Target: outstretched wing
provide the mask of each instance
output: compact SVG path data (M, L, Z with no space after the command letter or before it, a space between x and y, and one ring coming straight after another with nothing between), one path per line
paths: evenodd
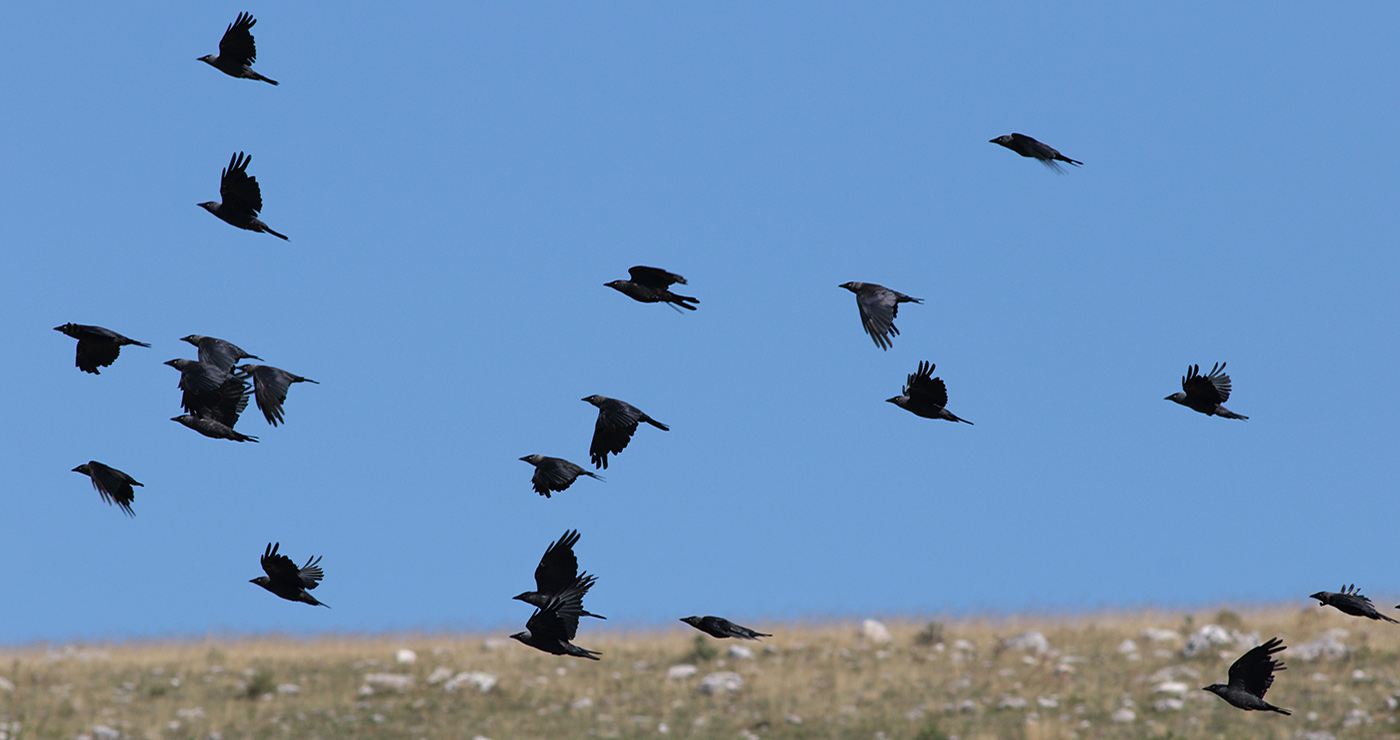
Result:
M324 576L323 572L319 564L321 557L316 556L309 559L307 563L298 570L297 575L303 588L310 590L315 588L319 585L318 583Z
M260 560L263 569L274 584L297 584L300 580L300 570L290 558L277 552L281 542L269 544Z
M1231 387L1229 376L1221 372L1224 364L1217 364L1208 375L1200 375L1199 366L1193 365L1188 368L1188 374L1183 377L1182 386L1188 398L1193 401L1215 404L1221 404L1228 399Z
M537 465L532 480L536 492L544 494L548 491L562 491L569 487L577 477L581 468L567 461L556 458L546 458Z
M264 414L266 421L275 427L284 420L282 407L292 380L290 374L277 368L260 366L252 372L255 399L258 407Z
M133 480L123 472L91 460L88 464L93 485L105 502L119 506L128 516L135 516L131 504L134 500Z
M1272 654L1286 649L1280 638L1275 637L1263 644L1253 648L1240 657L1229 669L1229 686L1245 689L1249 693L1262 699L1274 680L1273 672L1286 669L1282 664L1272 658Z
M262 209L262 201L259 186L255 178L248 175L246 169L252 157L241 152L236 152L229 165L223 171L221 179L220 192L222 200L222 208L231 208L248 216L254 216Z
M243 66L247 66L254 62L256 55L255 42L250 30L257 21L248 13L242 11L233 23L228 26L219 44L219 56L221 62L225 60Z
M945 383L939 378L931 377L935 366L932 362L922 361L916 373L907 376L907 384L904 390L905 395L909 396L911 403L931 403L941 407L947 407L947 393Z
M531 633L563 641L571 640L576 636L579 619L583 612L582 599L597 579L593 576L586 576L576 580L573 584L563 591L552 596L545 606L534 614L527 622L527 628Z
M560 539L551 543L542 557L534 575L538 593L547 595L561 593L574 583L578 575L578 566L576 556L572 549L579 539L579 533L572 529L566 531Z
M887 350L890 346L889 334L899 335L898 329L892 324L897 314L897 295L881 286L868 290L863 290L857 293L857 300L864 329L879 347Z
M686 280L682 276L657 268L638 265L630 268L629 273L633 282L657 289L664 289L675 283L686 284Z

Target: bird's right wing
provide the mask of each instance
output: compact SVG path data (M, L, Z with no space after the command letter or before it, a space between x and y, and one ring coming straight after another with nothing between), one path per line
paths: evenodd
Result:
M856 295L864 329L879 347L887 350L890 346L889 334L898 335L898 330L892 325L897 313L897 298L891 291L882 289L868 293L863 292Z
M1183 377L1182 386L1189 400L1199 399L1209 403L1220 404L1228 397L1229 389L1228 375L1225 379L1223 398L1218 385L1211 377L1203 376L1199 373L1199 366L1193 365L1188 368L1188 374Z
M299 569L297 575L303 588L310 590L317 588L318 582L324 578L323 570L319 565L321 557L317 556L309 559L307 563Z
M547 595L560 593L568 588L578 578L578 566L576 556L572 549L581 535L575 530L567 530L560 539L550 544L535 571L534 576L539 593Z
M229 166L223 170L220 188L223 208L230 208L249 216L255 216L262 208L260 189L255 179L247 174L246 169L251 157L241 152L234 154Z
M912 401L922 401L931 402L940 407L947 407L947 393L945 383L939 378L932 377L935 364L922 360L917 372L908 376L908 382L905 392Z
M1231 665L1229 672L1229 684L1241 688L1262 699L1274 680L1273 673L1278 670L1285 670L1283 666L1272 658L1272 654L1285 649L1280 638L1275 637L1263 644L1252 648Z
M638 265L630 268L629 273L633 282L657 289L664 289L674 283L686 284L686 280L682 276L657 268Z
M220 51L219 56L221 61L226 59L245 67L255 61L256 55L255 42L250 30L256 21L248 12L241 12L233 24L229 25L219 44Z
M300 575L300 570L290 558L277 552L281 542L269 544L260 560L261 566L273 583L295 583L299 581Z
M284 372L275 368L262 367L252 372L255 399L258 407L263 412L267 423L275 426L283 421L282 405L285 401L290 384L290 379Z

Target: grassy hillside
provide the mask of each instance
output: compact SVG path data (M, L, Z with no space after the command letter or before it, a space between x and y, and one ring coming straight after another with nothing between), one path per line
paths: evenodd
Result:
M1301 738L1397 736L1400 626L1348 618L1328 608L1294 606L1241 612L1091 614L1070 618L959 619L936 623L889 623L890 643L861 638L858 623L750 625L777 635L761 643L744 642L752 657L727 653L734 641L715 641L679 624L673 630L633 633L587 623L577 643L604 652L600 662L545 655L498 635L415 635L306 640L254 639L13 648L0 651L0 738L352 738L774 738L1002 739L1109 738ZM1295 712L1293 717L1239 711L1199 688L1224 679L1229 665L1249 644L1248 634L1283 637L1289 647L1269 700ZM1243 634L1187 658L1182 653L1188 637L1209 623ZM716 672L736 672L743 682L736 690L702 693L702 679ZM1329 649L1308 660L1307 642ZM1041 632L1047 647L1024 633Z

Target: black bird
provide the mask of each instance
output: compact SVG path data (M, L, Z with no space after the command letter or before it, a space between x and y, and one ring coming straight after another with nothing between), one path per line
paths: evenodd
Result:
M522 593L512 598L540 608L546 607L550 599L586 579L590 584L597 578L586 573L579 575L577 560L572 548L577 542L580 536L576 530L567 530L560 539L550 544L535 571L536 590ZM579 615L605 619L605 617L581 610Z
M70 322L53 329L78 340L76 355L76 366L83 371L95 374L100 374L98 367L110 366L117 359L121 346L132 345L150 348L150 344L136 341L101 326L81 325Z
M230 428L234 426L248 403L248 383L242 379L207 363L181 358L164 363L180 371L181 377L178 386L182 392L182 406L188 413L215 421Z
M1031 137L1018 133L1013 133L995 138L989 142L1003 146L1025 157L1035 158L1043 164L1058 173L1063 175L1063 169L1058 162L1064 162L1078 166L1084 163L1065 157L1053 148Z
M119 506L129 516L135 516L131 504L134 500L134 486L144 486L126 473L96 461L90 461L75 468L71 471L89 475L93 486L99 493L105 502Z
M1267 703L1263 698L1274 680L1273 672L1286 669L1281 663L1273 659L1272 655L1285 649L1280 638L1276 637L1250 650L1233 663L1229 670L1229 684L1213 684L1202 689L1216 694L1233 706L1247 710L1272 711L1291 716L1290 712Z
M254 395L258 407L263 413L268 423L275 426L283 422L282 406L285 401L291 383L304 382L319 384L318 381L296 375L275 367L255 364L246 364L235 368L243 377L251 377L253 381Z
M259 186L255 178L248 175L246 169L251 158L239 151L232 158L229 166L222 171L220 192L223 202L206 202L197 204L225 222L242 229L271 234L284 240L288 237L271 229L257 217L263 205Z
M893 323L897 315L898 304L903 302L922 303L922 299L912 297L873 283L848 282L838 286L855 293L863 326L877 346L886 350L890 347L890 333L897 336L899 332Z
M198 356L200 362L216 367L226 372L231 372L238 361L244 359L262 359L225 340L202 335L193 334L180 338L196 347L200 350Z
M260 442L256 436L246 435L236 431L229 426L212 418L190 414L186 414L170 419L182 424L207 437L219 439L228 439L240 442Z
M1313 594L1309 597L1319 600L1321 606L1331 606L1346 614L1394 623L1400 623L1396 620L1382 614L1377 611L1370 599L1359 593L1354 584L1342 588L1341 592L1333 592L1321 591Z
M535 466L535 471L532 477L534 490L547 498L552 497L550 492L566 490L581 474L600 480L605 479L569 461L559 458L547 457L538 453L518 458Z
M1209 374L1203 376L1199 372L1199 366L1193 365L1188 368L1188 374L1182 377L1182 386L1185 392L1178 392L1164 398L1209 416L1214 415L1225 418L1246 420L1250 417L1233 413L1221 405L1230 398L1231 382L1229 375L1223 372L1227 363L1216 363Z
M261 566L268 575L255 578L249 581L284 599L308 604L330 607L316 599L308 591L317 587L324 576L322 569L319 565L320 557L313 557L304 565L298 568L290 558L277 552L281 543L270 543L260 559Z
M604 469L608 468L607 455L611 453L617 455L627 447L640 422L645 422L663 431L670 431L668 426L651 418L635 407L623 401L599 395L592 395L581 399L597 407L599 411L590 448L591 459L596 468Z
M679 620L692 626L699 630L717 638L736 638L756 640L762 637L771 637L771 634L761 633L746 627L731 622L724 618L713 616L690 616Z
M252 70L250 65L256 60L256 51L254 39L250 31L256 20L248 12L241 12L233 23L229 25L219 44L219 54L203 56L197 59L207 63L229 76L264 81L274 85L279 83Z
M695 306L690 305L686 302L699 303L697 298L675 294L668 289L671 284L686 284L686 280L681 276L658 268L642 266L635 266L628 269L632 280L616 280L604 284L640 302L653 303L663 302L679 308L695 310Z
M935 419L943 419L955 422L972 423L953 414L946 409L947 399L946 387L941 378L932 377L935 364L922 360L915 374L909 374L901 395L886 400L921 417Z
M526 631L512 634L511 638L542 651L557 655L568 655L596 660L599 653L573 645L570 641L576 636L579 618L584 614L581 606L582 598L593 585L593 577L582 578L560 593L552 596L543 607L538 608L527 622Z

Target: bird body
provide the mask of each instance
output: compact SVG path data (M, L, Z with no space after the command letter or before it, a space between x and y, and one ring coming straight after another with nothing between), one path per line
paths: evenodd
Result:
M251 69L251 65L256 59L256 50L254 38L249 29L258 22L249 13L241 12L233 23L229 25L219 44L220 53L200 57L197 61L204 61L227 75L234 77L264 81L275 86L278 82L266 77Z
M736 638L754 640L764 637L771 637L771 634L761 633L734 623L724 618L713 616L690 616L678 620L690 625L703 632L717 638Z
M1065 157L1053 148L1031 137L1018 133L1013 133L994 138L988 142L998 144L1015 152L1022 156L1036 159L1046 166L1059 174L1063 174L1063 169L1058 162L1064 162L1078 166L1084 163Z
M136 341L103 327L90 325L81 325L70 322L53 329L78 340L75 365L82 371L94 374L100 374L98 368L110 366L117 358L122 346L133 345L150 348L150 344Z
M1354 584L1348 586L1344 586L1340 592L1333 592L1321 591L1313 594L1309 597L1320 600L1319 606L1331 606L1346 614L1399 624L1396 620L1382 614L1376 609L1370 599L1359 593Z
M254 395L258 407L264 414L266 421L274 427L283 422L283 413L282 406L286 399L288 390L292 383L303 382L318 384L318 381L296 375L275 367L255 364L246 364L234 369L243 377L251 377L253 381Z
M99 492L105 502L119 506L127 516L135 516L131 504L134 500L134 486L145 486L126 473L96 461L89 462L76 467L72 471L90 476L93 487Z
M1213 684L1202 689L1214 693L1233 706L1247 710L1272 711L1287 715L1292 712L1269 704L1263 699L1274 679L1274 672L1286 669L1279 661L1273 659L1272 655L1285 649L1280 638L1276 637L1248 651L1231 665L1228 676L1228 684Z
M579 617L583 616L582 599L594 582L590 577L580 580L563 591L550 597L544 606L537 609L527 622L525 631L510 635L511 638L542 651L557 655L565 655L597 660L599 653L571 644L577 633Z
M1213 415L1231 419L1247 420L1249 417L1237 414L1225 408L1222 404L1229 399L1231 391L1231 379L1224 371L1226 363L1221 362L1214 365L1210 373L1204 375L1200 374L1198 365L1191 365L1182 380L1183 392L1174 393L1164 398L1209 416Z
M535 466L535 472L532 477L534 490L547 498L551 497L551 492L566 490L581 474L600 480L605 479L567 460L535 454L518 458Z
M170 419L182 424L207 437L218 439L228 439L240 442L259 442L257 437L243 434L234 430L229 426L211 418L190 414L186 414Z
M891 346L890 335L900 334L893 322L897 315L898 304L903 302L922 303L922 299L912 297L873 283L855 282L849 282L839 285L855 294L861 319L864 329L878 347L887 350Z
M246 169L252 157L238 151L233 156L229 165L222 171L220 189L222 202L204 202L198 204L220 219L240 229L267 233L285 240L289 238L271 229L257 217L263 206L260 188L255 178L247 175Z
M617 455L627 447L640 422L645 422L663 431L670 431L668 426L653 419L640 410L624 401L599 395L592 395L580 399L597 407L599 411L590 448L590 455L595 468L604 469L608 467L607 454Z
M189 343L199 349L199 361L218 368L225 372L231 372L239 360L246 359L262 359L225 340L202 335L192 334L181 338L181 340Z
M178 386L182 392L182 406L189 414L209 419L232 429L248 403L248 383L217 367L198 361L181 358L164 363L182 372Z
M543 609L553 597L586 581L589 588L597 578L586 573L580 574L573 548L580 536L576 530L567 530L560 539L551 543L542 557L535 571L536 590L524 592L512 598ZM606 617L581 610L580 596L580 615L604 619Z
M940 419L971 424L972 422L959 418L945 408L948 398L945 384L941 379L932 376L935 364L923 360L918 367L917 372L908 376L901 395L886 400L921 417L933 419Z
M290 558L277 552L281 542L268 544L264 554L260 559L260 564L267 575L254 578L249 581L284 599L316 606L329 606L317 600L309 591L316 588L324 576L323 571L319 564L320 556L310 558L305 565L298 568Z
M642 266L634 266L629 269L630 280L616 280L604 284L640 302L653 303L663 302L669 304L674 308L678 307L689 310L696 310L695 306L690 305L686 302L699 303L697 298L675 294L669 290L669 286L677 283L686 285L686 280L681 276L658 268Z

